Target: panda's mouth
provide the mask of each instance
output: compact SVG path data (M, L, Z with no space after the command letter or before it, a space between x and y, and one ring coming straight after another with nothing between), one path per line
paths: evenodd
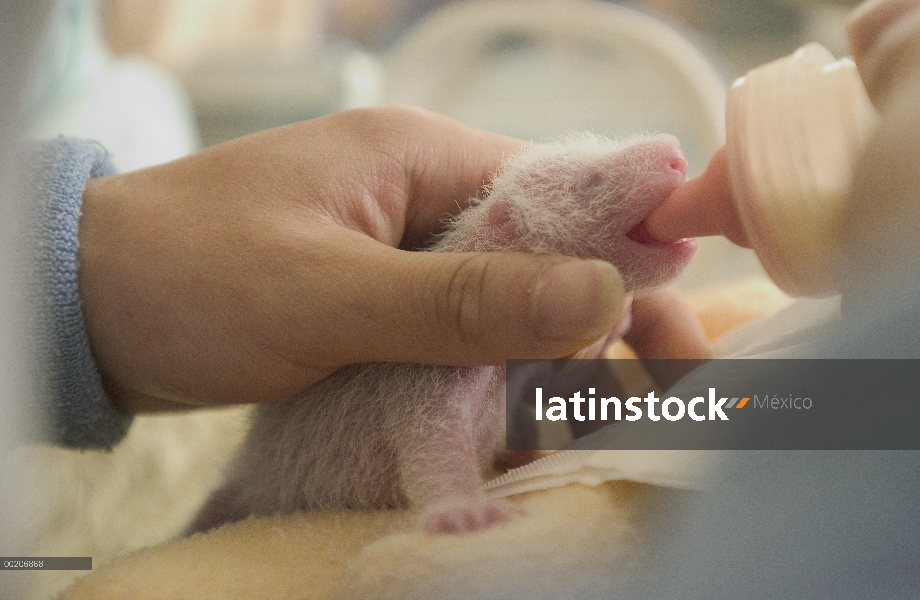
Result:
M631 241L640 245L651 248L666 248L685 243L690 237L671 241L663 241L653 237L647 228L646 221L655 210L668 199L671 194L686 182L686 160L680 155L680 164L676 167L672 166L667 173L668 177L663 178L660 182L648 195L643 203L647 207L635 216L640 219L638 223L625 233L625 237Z
M674 256L688 254L691 258L698 248L698 241L694 238L684 238L668 242L661 241L653 237L648 231L644 221L638 224L625 234L626 238L647 251L651 251L656 253L663 252L666 254Z
M625 234L626 238L640 245L652 248L668 248L686 244L691 241L695 241L694 238L683 238L667 242L662 241L655 238L650 234L643 220Z
M664 247L670 244L658 240L652 237L645 225L644 219L624 235L626 238L636 243L647 246L656 247Z

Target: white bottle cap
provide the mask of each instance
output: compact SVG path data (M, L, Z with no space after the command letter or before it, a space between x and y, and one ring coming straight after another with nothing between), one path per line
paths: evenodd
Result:
M736 81L729 94L726 115L727 159L738 216L749 239L768 274L785 291L793 295L824 296L836 293L838 260L840 255L842 216L851 182L854 162L878 117L868 98L854 63L849 59L836 60L824 47L812 42L791 55L759 67Z

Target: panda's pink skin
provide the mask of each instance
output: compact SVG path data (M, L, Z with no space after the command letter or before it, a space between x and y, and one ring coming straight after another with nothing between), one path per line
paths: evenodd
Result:
M504 369L497 367L448 367L411 364L373 363L348 366L296 397L257 407L253 426L229 472L228 483L215 493L189 528L192 533L248 516L309 510L411 506L421 510L423 527L438 533L475 531L509 519L517 510L508 500L487 500L481 490L482 474L502 449L505 422ZM620 269L628 293L641 295L673 279L686 267L697 249L694 239L664 244L635 237L646 216L686 179L686 162L674 137L634 138L621 143L585 134L547 144L531 146L508 160L490 184L487 196L453 220L432 250L461 252L508 250L557 253L608 260ZM629 322L626 314L613 334L620 335Z

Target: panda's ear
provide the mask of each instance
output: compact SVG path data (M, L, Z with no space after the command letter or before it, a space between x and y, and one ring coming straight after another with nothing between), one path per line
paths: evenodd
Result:
M488 223L491 228L507 237L512 237L515 232L515 228L512 217L513 215L513 208L511 204L504 200L497 200L489 207L488 216Z

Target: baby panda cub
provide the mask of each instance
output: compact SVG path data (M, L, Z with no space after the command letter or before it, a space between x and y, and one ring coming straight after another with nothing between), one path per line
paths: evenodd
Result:
M504 368L488 366L450 367L415 364L369 363L346 367L295 397L257 407L252 428L230 469L227 483L213 494L189 529L191 533L250 516L324 509L355 509L411 506L420 510L422 526L433 533L476 531L512 517L517 509L506 499L487 499L481 490L482 474L503 447L505 415ZM673 279L688 265L697 248L694 239L664 244L650 238L641 223L686 178L687 165L676 139L670 136L638 137L618 142L587 133L544 144L530 145L505 161L486 189L487 195L454 218L431 252L520 251L561 254L608 261L620 269L627 292L639 296Z

